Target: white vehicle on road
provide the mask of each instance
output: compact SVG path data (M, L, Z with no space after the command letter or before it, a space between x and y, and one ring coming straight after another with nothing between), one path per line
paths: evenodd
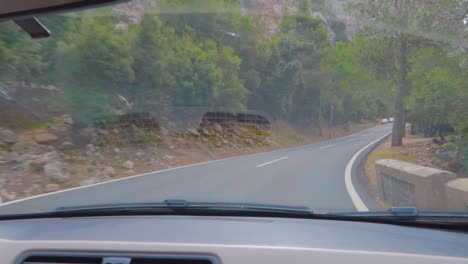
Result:
M381 119L380 124L388 124L390 122L389 119L385 118L383 119Z

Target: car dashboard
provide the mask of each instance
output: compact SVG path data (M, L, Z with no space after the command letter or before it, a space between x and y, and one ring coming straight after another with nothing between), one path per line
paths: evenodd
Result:
M270 264L303 263L468 263L468 233L461 232L409 227L395 225L340 221L278 218L179 216L117 216L115 217L88 217L12 220L0 221L0 255L3 263L20 264L63 263L104 264L233 264L266 263Z

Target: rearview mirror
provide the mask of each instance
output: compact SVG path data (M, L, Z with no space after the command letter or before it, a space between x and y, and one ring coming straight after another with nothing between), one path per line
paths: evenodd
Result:
M0 20L31 18L31 17L45 14L66 12L79 9L91 8L96 6L119 3L129 1L127 0L16 0L12 1L8 0L0 0Z

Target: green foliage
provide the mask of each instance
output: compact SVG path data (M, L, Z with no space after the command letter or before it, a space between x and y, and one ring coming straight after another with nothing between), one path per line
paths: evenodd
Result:
M276 119L284 119L297 125L346 122L392 115L399 65L397 60L398 46L394 40L395 10L385 1L374 1L374 5L360 6L361 15L367 15L377 10L387 25L384 36L356 37L351 40L330 44L328 33L321 19L311 15L310 1L300 0L297 12L286 11L280 22L278 32L271 37L262 21L241 13L238 0L206 0L191 2L176 0L161 0L145 13L140 23L130 23L128 30L117 30L118 18L114 17L111 8L85 12L78 15L45 17L41 20L54 32L52 38L44 40L32 40L12 23L0 23L0 81L13 80L57 85L64 93L60 97L50 99L53 105L79 119L87 120L108 113L136 110L164 111L167 105L188 106L216 106L239 109L263 110ZM468 96L463 84L467 83L466 67L461 66L467 55L429 43L414 42L415 51L410 51L411 70L408 74L411 92L406 104L412 118L421 122L450 123L464 139L467 135L466 110ZM425 4L408 20L411 39L420 39L413 27L423 28L425 34L430 16ZM337 21L335 26L344 35L345 26ZM450 10L458 11L459 7L449 6ZM438 1L436 11L441 8L442 2ZM448 24L439 24L439 28L446 28ZM431 14L441 20L439 14ZM338 39L346 40L345 35Z

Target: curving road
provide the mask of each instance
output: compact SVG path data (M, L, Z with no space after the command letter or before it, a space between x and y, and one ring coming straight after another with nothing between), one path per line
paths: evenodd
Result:
M307 206L320 212L333 211L354 211L359 208L356 199L361 200L369 210L378 208L367 195L364 190L355 179L356 166L351 166L351 181L345 184L345 171L348 164L355 154L371 143L389 134L391 130L391 125L381 125L347 136L325 142L286 149L185 166L112 181L28 198L7 203L0 205L0 214L18 213L52 210L61 206L138 202L159 202L169 199L182 199L201 202L240 202L303 206ZM355 165L359 163L365 153L355 157ZM351 188L359 198L353 197Z

